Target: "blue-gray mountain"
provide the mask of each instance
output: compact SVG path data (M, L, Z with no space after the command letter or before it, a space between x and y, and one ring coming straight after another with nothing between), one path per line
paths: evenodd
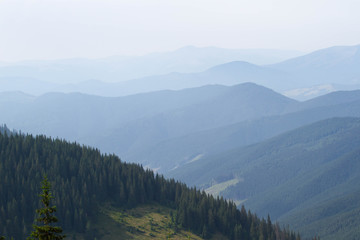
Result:
M260 117L280 114L297 102L263 87L252 84L244 84L232 87L216 86L209 86L179 91L165 91L115 98L98 97L80 94L71 94L51 93L38 97L34 97L17 93L12 94L8 93L0 95L0 108L1 112L0 121L6 123L13 128L36 134L45 134L50 136L63 138L98 147L107 152L115 152L125 157L129 151L137 151L163 140L188 134L194 132L223 126L245 120L255 119Z
M204 71L193 73L185 73L173 72L161 75L153 75L135 79L111 83L102 81L101 79L93 79L75 83L67 83L65 84L41 80L27 76L20 77L9 75L11 76L0 77L0 81L3 91L20 91L34 95L40 95L49 92L61 92L66 93L77 92L102 96L116 97L148 92L164 90L181 90L181 89L198 87L211 84L218 84L230 86L246 82L252 82L279 90L285 90L290 88L296 83L291 80L291 76L285 72L264 67L241 61L226 63L216 66ZM69 76L63 79L69 79Z

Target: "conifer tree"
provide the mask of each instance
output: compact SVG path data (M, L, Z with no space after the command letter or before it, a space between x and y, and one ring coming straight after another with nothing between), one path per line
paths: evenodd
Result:
M37 239L42 240L60 240L65 238L67 236L61 235L62 231L62 228L57 226L52 225L59 220L54 216L54 212L56 212L56 206L51 206L50 204L52 199L54 198L51 192L51 185L46 176L42 182L42 194L38 195L41 197L41 201L44 207L36 210L39 216L36 220L40 225L33 225L34 230L32 231L31 236L26 239L33 240Z

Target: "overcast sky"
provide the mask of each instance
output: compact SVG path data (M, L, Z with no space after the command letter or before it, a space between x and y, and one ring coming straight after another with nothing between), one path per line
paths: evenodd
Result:
M0 0L0 61L14 61L28 59L50 59L80 57L95 58L116 55L142 55L150 52L174 50L187 45L245 49L246 48L264 48L300 50L305 52L336 45L353 45L360 44L360 0L354 0L166 0L146 0L142 1L132 0Z

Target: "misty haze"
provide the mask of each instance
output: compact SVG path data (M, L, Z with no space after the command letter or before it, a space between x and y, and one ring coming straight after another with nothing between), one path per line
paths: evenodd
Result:
M360 31L359 3L352 1L271 1L257 0L250 3L234 1L223 2L217 1L96 1L86 0L74 1L0 1L0 214L0 239L163 239L336 240L359 240L360 234Z

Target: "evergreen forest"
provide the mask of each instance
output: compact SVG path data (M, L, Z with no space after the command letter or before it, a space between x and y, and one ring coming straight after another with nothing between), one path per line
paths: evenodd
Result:
M233 202L218 197L216 198L194 188L189 188L184 184L171 179L169 180L139 165L122 162L116 155L101 154L99 150L58 139L52 139L41 135L37 136L18 134L11 134L7 131L1 131L0 142L0 236L17 239L25 239L29 234L35 218L35 211L40 205L38 194L43 177L47 175L53 189L54 199L54 204L57 208L56 214L59 219L59 223L65 232L91 232L92 223L96 218L100 206L106 203L125 209L130 209L143 204L158 204L174 209L174 228L181 228L188 229L203 238L209 238L216 233L220 233L230 239L244 239L297 240L301 237L294 232L271 222L270 218L261 219L243 207L239 210Z

